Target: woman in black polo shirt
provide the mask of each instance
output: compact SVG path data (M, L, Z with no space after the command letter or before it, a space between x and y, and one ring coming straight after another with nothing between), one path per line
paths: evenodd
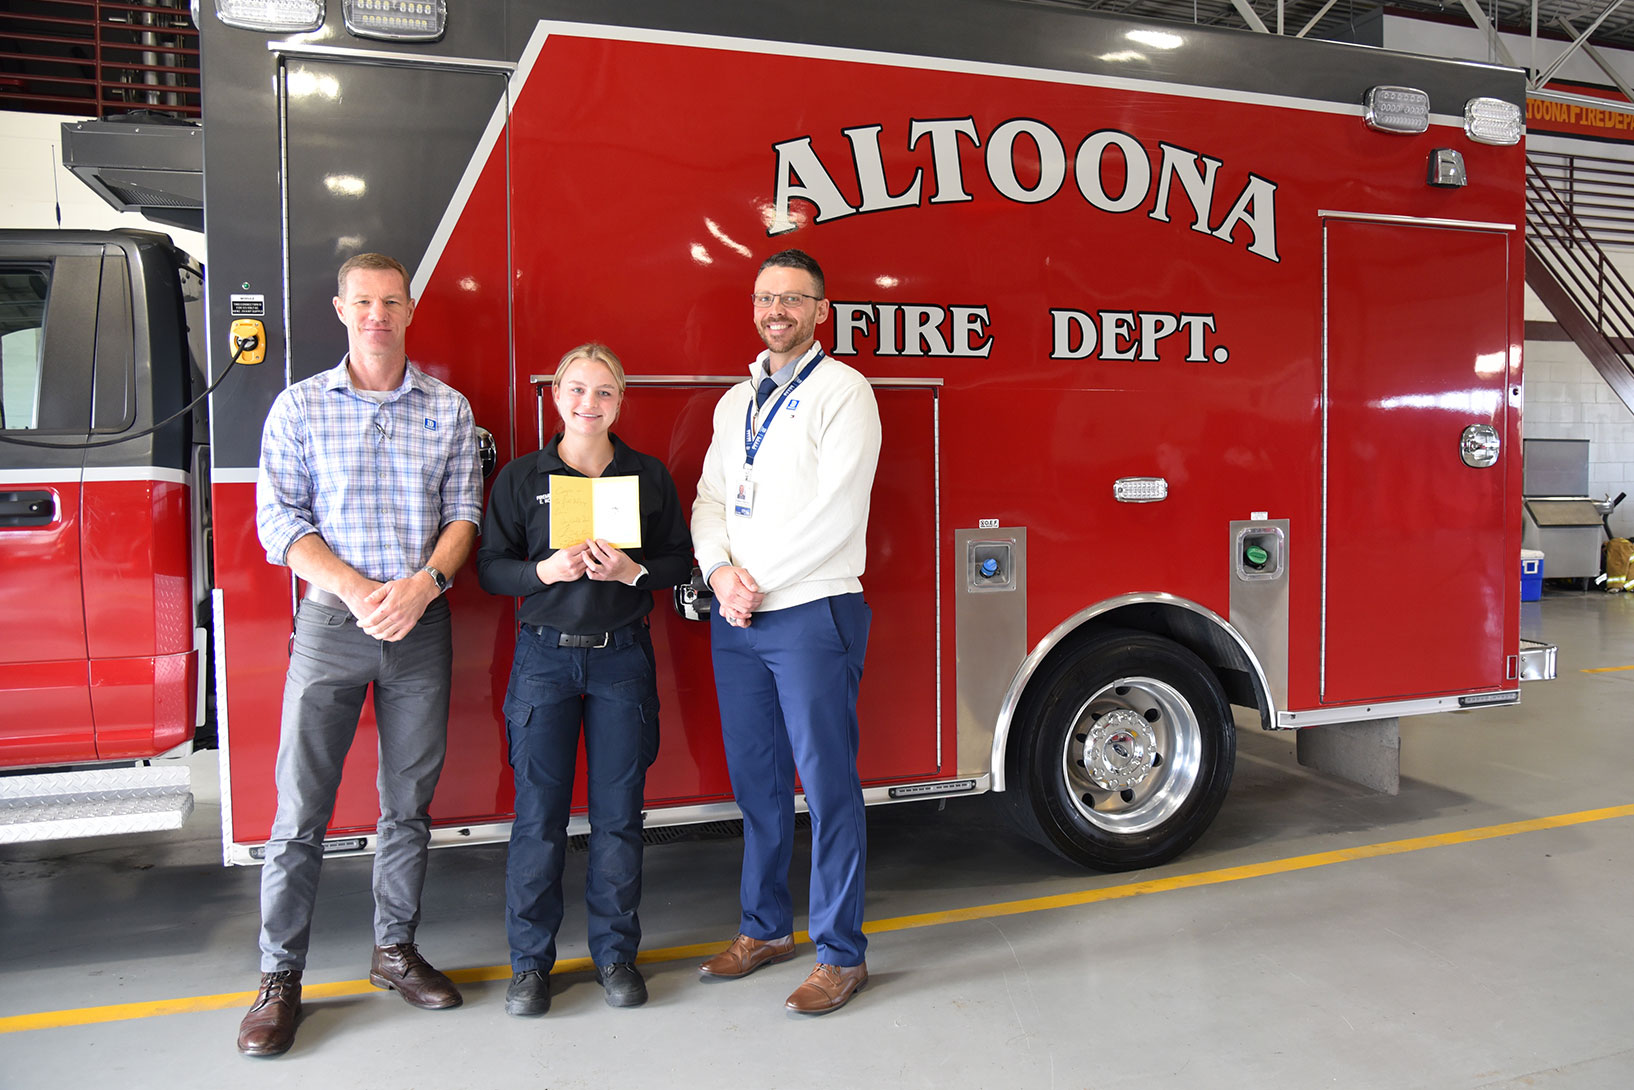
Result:
M549 982L563 910L561 883L581 723L587 759L590 835L586 894L590 950L610 1006L637 1006L647 999L645 984L634 964L640 940L641 826L645 773L658 748L658 701L647 615L653 607L652 589L673 586L689 577L692 562L690 536L673 481L661 462L622 443L610 430L622 403L626 379L617 357L602 344L586 344L565 354L551 387L563 430L538 452L519 457L502 469L492 489L478 561L479 583L491 593L519 597L520 630L504 708L517 796L507 866L507 928L513 972L505 1009L513 1015L540 1015L550 1008ZM639 483L640 547L621 550L605 540L589 540L559 549L550 548L551 476L588 478L635 477Z

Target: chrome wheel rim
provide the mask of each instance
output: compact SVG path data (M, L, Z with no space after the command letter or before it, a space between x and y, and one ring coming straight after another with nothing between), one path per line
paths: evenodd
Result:
M1137 834L1158 826L1181 809L1197 781L1201 769L1202 729L1190 702L1168 683L1149 677L1125 677L1103 686L1080 706L1066 735L1060 757L1062 782L1073 807L1084 820L1110 833Z

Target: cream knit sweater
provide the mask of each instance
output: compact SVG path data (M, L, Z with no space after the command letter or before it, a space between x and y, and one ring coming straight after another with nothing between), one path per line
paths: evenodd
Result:
M750 479L755 485L752 517L734 512L738 484L745 479L745 415L761 373L759 358L751 366L751 379L733 387L720 398L713 416L713 437L704 461L691 521L694 549L703 573L724 562L746 569L766 596L760 611L783 609L829 596L860 591L871 490L881 444L879 413L872 389L863 374L827 356L780 407L757 454Z

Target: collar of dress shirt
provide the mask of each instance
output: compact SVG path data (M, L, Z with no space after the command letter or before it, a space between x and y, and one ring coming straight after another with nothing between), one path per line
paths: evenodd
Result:
M792 380L793 376L821 350L821 345L814 341L811 347L798 358L786 364L770 375L776 384L777 388L781 388ZM767 374L766 368L770 360L770 349L761 352L750 366L752 384L757 386Z
M352 390L353 386L348 369L349 353L344 355L338 365L327 372L324 386L325 390ZM396 392L400 394L403 390L412 389L425 391L426 387L423 381L423 374L410 360L406 360L404 378Z

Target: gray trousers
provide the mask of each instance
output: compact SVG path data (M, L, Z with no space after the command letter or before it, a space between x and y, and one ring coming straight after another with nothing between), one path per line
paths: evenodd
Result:
M305 600L299 605L285 690L276 771L277 809L266 850L261 889L261 972L304 969L321 864L323 840L366 694L372 684L379 737L378 788L380 807L373 875L375 942L381 946L414 941L430 836L429 806L446 754L452 654L450 619L446 601L438 598L407 637L393 644L365 635L349 612Z

